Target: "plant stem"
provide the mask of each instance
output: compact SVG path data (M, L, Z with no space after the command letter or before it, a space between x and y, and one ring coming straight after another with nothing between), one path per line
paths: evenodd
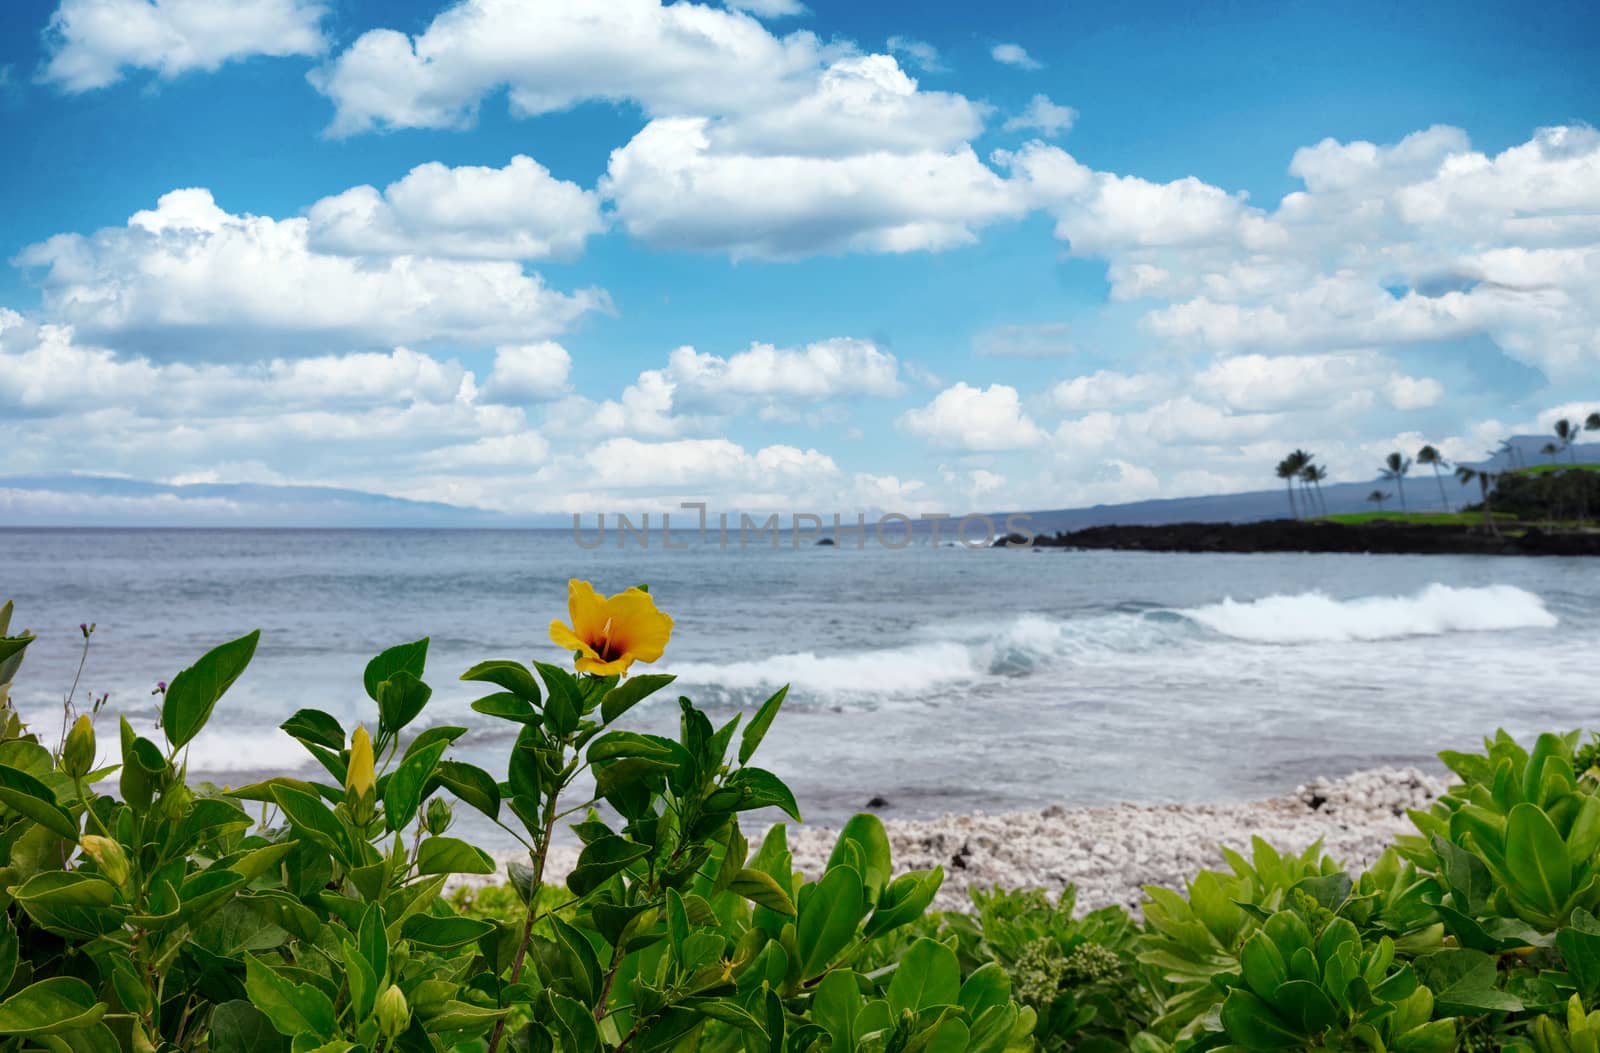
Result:
M594 1010L594 1015L597 1025L606 1015L606 1008L614 981L623 959L623 940L619 938L618 943L614 946L613 951Z
M509 978L511 985L519 982L535 925L539 917L539 902L542 889L544 871L550 848L555 823L557 818L556 807L560 791L559 787L548 796L545 809L546 817L542 833L537 842L534 860L534 876L530 884L527 907L522 933ZM488 1046L488 1053L497 1053L505 1028L505 1019L503 1016L496 1024Z

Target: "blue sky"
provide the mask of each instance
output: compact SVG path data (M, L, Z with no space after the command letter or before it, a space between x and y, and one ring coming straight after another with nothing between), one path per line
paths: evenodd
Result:
M701 498L727 507L913 510L1062 506L1257 487L1287 445L1317 449L1338 479L1368 479L1384 451L1434 441L1455 457L1476 457L1502 436L1600 405L1600 83L1591 72L1600 19L1591 4L1419 4L1038 5L840 4L747 0L743 9L627 0L473 0L457 5L304 0L24 0L0 8L0 109L9 160L0 169L0 474L100 473L158 480L325 484L521 512L662 508Z

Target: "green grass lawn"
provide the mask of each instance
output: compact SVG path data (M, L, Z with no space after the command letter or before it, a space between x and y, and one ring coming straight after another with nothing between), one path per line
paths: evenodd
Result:
M1441 525L1477 525L1483 522L1483 515L1477 512L1465 513L1418 513L1382 511L1332 515L1319 517L1326 521L1350 525L1360 525L1380 521L1414 524ZM1497 522L1514 522L1516 517L1498 512L1495 516Z
M1559 463L1542 464L1514 470L1513 474L1532 475L1546 474L1556 472L1575 470L1594 472L1600 472L1600 464L1592 463L1583 463L1577 464Z

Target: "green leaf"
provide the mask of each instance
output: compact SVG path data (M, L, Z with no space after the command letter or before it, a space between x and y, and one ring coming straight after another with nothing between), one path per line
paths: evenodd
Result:
M1258 930L1247 939L1239 951L1239 960L1243 979L1253 993L1265 1000L1272 1001L1278 988L1288 980L1288 969L1284 957L1265 931Z
M248 1001L238 999L218 1004L212 1012L209 1045L211 1053L288 1053L289 1041L277 1032L266 1015Z
M730 891L761 906L780 914L792 917L796 915L796 909L789 893L769 874L764 871L746 868L740 870L729 884Z
M477 664L461 675L461 681L493 683L523 700L536 706L540 703L542 696L538 682L529 669L517 662L508 660L489 660Z
M244 671L254 654L261 633L257 630L240 638L221 645L208 652L192 666L181 671L172 679L163 697L161 724L168 741L175 747L181 747L191 741L207 722L218 700Z
M109 906L116 901L116 888L109 882L82 872L51 870L37 874L19 887L12 890L11 895L32 917L46 925L46 913L79 908L100 908Z
M1432 991L1438 1012L1448 1015L1476 1015L1484 1011L1520 1011L1523 1007L1521 1000L1495 987L1498 976L1495 957L1479 951L1458 948L1442 950L1416 959L1414 965L1419 981Z
M332 853L347 867L353 864L353 849L347 833L337 817L316 796L290 786L279 784L271 787L273 798L293 826L319 845Z
M340 941L340 948L343 956L345 977L350 993L349 1005L357 1019L366 1019L370 1017L380 985L378 975L354 942L346 939Z
M498 784L490 774L482 769L464 762L446 760L440 762L437 770L441 783L457 797L479 811L493 819L498 819L502 800Z
M1556 935L1556 945L1579 992L1586 1002L1592 1002L1596 994L1600 992L1600 920L1587 910L1579 908L1573 912L1570 926L1561 928Z
M296 983L279 974L254 955L246 955L245 960L246 969L245 986L249 999L281 1034L292 1037L308 1031L323 1039L331 1037L335 1028L335 1014L332 1002L319 988L309 983Z
M547 990L544 996L548 1002L552 1022L559 1038L563 1053L593 1053L598 1047L599 1037L593 1013L589 1008L576 1000L554 991Z
M364 912L357 931L357 947L380 983L387 978L389 961L389 942L384 912L380 904L372 902Z
M959 999L960 1004L969 1017L975 1020L991 1008L1004 1007L1010 1002L1011 990L1011 981L1005 970L998 962L990 961L973 971L962 984Z
M815 889L803 897L796 928L796 945L800 958L802 979L809 979L822 973L840 951L850 944L868 910L865 891L859 873L851 866L831 866Z
M679 744L663 737L626 731L611 731L594 740L589 746L586 755L589 762L593 764L615 759L636 757L676 763L681 760L686 760L688 755Z
M422 874L456 873L463 874L494 874L497 868L492 858L484 851L462 840L446 837L430 837L422 842L417 851L417 873Z
M8 911L0 918L0 945L0 993L10 988L19 959L19 940L15 925Z
M1519 803L1512 808L1507 818L1505 867L1515 884L1515 890L1545 914L1560 916L1572 892L1572 873L1564 840L1543 810L1533 804Z
M312 709L300 709L279 726L282 730L302 743L317 745L336 751L344 749L348 736L338 721L328 713Z
M595 768L595 793L597 797L609 800L640 785L659 787L663 774L676 768L676 762L642 757L626 757Z
M617 835L608 835L595 840L585 847L567 881L568 888L577 896L584 896L624 869L632 862L649 854L650 846L628 841Z
M1273 1000L1279 1012L1302 1034L1315 1036L1329 1027L1337 1020L1337 1009L1324 991L1315 983L1303 979L1289 980L1279 987Z
M420 945L439 950L447 950L469 945L496 929L493 923L462 916L439 917L425 914L415 914L405 919L401 931L404 938Z
M136 736L123 716L121 722L123 764L120 779L120 787L124 801L136 808L148 808L170 767L159 747L147 738Z
M1262 1051L1306 1048L1306 1039L1288 1028L1263 1001L1244 989L1234 989L1228 995L1221 1009L1221 1023L1234 1044L1247 1050Z
M1436 835L1430 841L1440 865L1440 869L1456 899L1459 909L1469 916L1481 913L1494 889L1493 879L1483 861L1476 855L1450 841Z
M34 983L0 1003L0 1034L19 1037L26 1037L57 1034L85 1027L99 1020L106 1010L106 1005L99 1004L92 988L82 980L74 977L57 976Z
M425 788L448 744L437 741L415 752L408 752L386 783L383 796L386 820L391 831L397 832L406 828L415 817L420 806Z
M402 670L394 673L378 685L377 690L381 732L398 733L420 714L431 696L431 688L410 672Z
M448 999L423 1022L423 1031L432 1034L487 1027L511 1012L511 1007L493 1009L475 1005L455 999Z
M817 986L812 1003L812 1018L831 1035L833 1050L848 1051L856 1049L856 1037L854 1033L854 1023L863 1001L854 973L848 970L835 970L825 975Z
M1396 1037L1392 1046L1394 1053L1453 1053L1457 1048L1456 1022L1452 1017L1423 1024L1411 1029Z
M899 926L911 923L921 917L933 900L942 884L944 874L941 866L930 871L907 873L892 881L880 896L878 903L863 932L866 938L872 939Z
M937 941L923 937L912 944L898 964L886 994L889 1005L895 1016L908 1011L915 1014L927 1009L945 1006L958 1006L960 1002L960 967L954 952Z
M415 642L398 645L384 651L370 661L364 670L363 679L366 692L373 701L379 701L379 686L397 673L406 673L418 680L423 674L429 641L426 637Z
M440 743L448 748L468 732L468 728L460 726L436 725L423 730L412 739L403 752L402 758L431 747L436 743Z
M889 881L892 871L890 843L882 823L877 817L868 813L859 813L848 820L839 833L825 870L848 863L845 857L846 844L854 843L859 854L862 881L867 893L869 905L875 905L880 892Z
M787 694L788 685L786 685L762 704L756 715L742 733L739 754L739 764L746 764L756 751L774 720Z
M534 704L512 692L499 692L473 701L470 708L482 714L523 724L537 724L541 722L542 716Z
M58 803L53 792L42 782L22 770L6 765L0 765L0 801L13 810L44 827L59 836L75 843L79 835L77 820Z
M569 734L576 729L583 710L583 698L577 680L566 670L548 663L534 662L535 667L544 681L547 692L545 707L545 721L552 733L561 736Z
M627 679L604 695L600 707L601 717L604 724L612 723L639 702L670 684L677 678L673 675L661 674L641 674Z
M741 811L772 806L779 807L798 822L801 818L797 802L788 787L775 774L760 768L744 767L733 773L723 785L726 790L736 791L739 795L738 803L728 810Z
M121 1053L121 1047L111 1030L102 1022L95 1022L86 1026L53 1035L39 1037L38 1042L53 1053Z

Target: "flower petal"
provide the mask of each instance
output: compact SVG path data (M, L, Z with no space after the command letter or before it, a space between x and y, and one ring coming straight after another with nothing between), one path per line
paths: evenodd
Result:
M568 652L580 652L589 657L597 657L597 652L585 641L576 634L566 625L558 620L552 620L549 631L550 639L559 647Z
M575 666L579 672L588 673L598 676L620 675L625 673L634 660L633 655L626 654L610 662L603 662L597 657L584 656L578 659Z
M606 603L613 621L612 641L633 658L648 663L660 658L669 639L673 625L673 619L656 608L653 598L641 589L633 588L611 597Z
M609 616L607 601L599 595L588 581L570 579L569 584L569 612L573 631L580 639L591 642L597 641Z

